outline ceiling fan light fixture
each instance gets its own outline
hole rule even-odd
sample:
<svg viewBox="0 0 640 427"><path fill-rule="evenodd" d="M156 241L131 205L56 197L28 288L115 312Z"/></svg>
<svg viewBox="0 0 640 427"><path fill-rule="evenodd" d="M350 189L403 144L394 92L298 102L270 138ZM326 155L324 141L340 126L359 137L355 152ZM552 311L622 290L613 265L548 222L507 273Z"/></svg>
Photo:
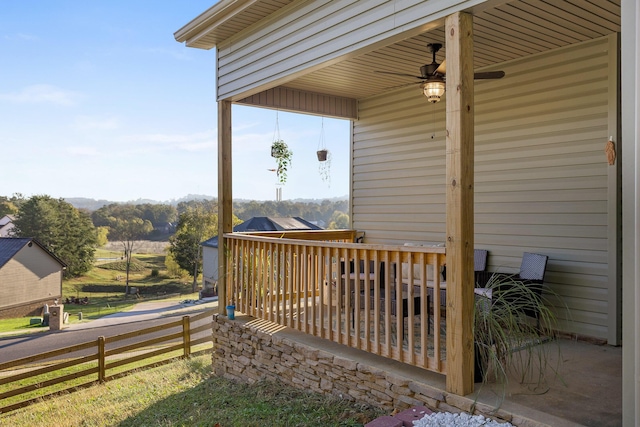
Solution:
<svg viewBox="0 0 640 427"><path fill-rule="evenodd" d="M434 80L432 81L428 81L422 84L421 87L425 96L427 97L428 101L434 103L439 102L445 91L445 85L444 81L438 80Z"/></svg>

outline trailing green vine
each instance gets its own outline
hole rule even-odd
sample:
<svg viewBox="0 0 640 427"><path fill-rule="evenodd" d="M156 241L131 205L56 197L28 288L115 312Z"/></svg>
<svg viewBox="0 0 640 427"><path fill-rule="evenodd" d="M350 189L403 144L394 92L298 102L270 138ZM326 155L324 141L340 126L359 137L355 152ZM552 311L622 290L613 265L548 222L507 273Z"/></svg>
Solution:
<svg viewBox="0 0 640 427"><path fill-rule="evenodd" d="M286 143L283 140L279 139L273 142L271 148L271 154L276 160L277 166L276 170L276 174L280 183L284 184L287 179L287 173L288 169L291 165L293 152L289 149Z"/></svg>

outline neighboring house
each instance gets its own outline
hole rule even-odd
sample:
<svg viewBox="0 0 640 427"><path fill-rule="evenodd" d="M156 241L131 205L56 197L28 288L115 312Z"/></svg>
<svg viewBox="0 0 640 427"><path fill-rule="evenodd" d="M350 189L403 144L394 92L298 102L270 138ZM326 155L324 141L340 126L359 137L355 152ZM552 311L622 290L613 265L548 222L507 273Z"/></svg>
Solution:
<svg viewBox="0 0 640 427"><path fill-rule="evenodd" d="M62 295L62 285L63 271L66 267L65 263L42 246L37 240L30 238L14 238L8 237L0 239L0 318L6 318L21 317L31 315L40 315L45 304L53 304L56 299L60 299Z"/></svg>
<svg viewBox="0 0 640 427"><path fill-rule="evenodd" d="M0 218L0 238L10 236L11 232L11 231L14 227L13 221L14 217L10 215L5 215L4 217Z"/></svg>
<svg viewBox="0 0 640 427"><path fill-rule="evenodd" d="M412 242L463 240L447 232L461 214L472 213L469 230L475 247L490 250L489 270L516 271L523 252L537 252L550 256L545 284L562 296L570 311L559 327L568 334L623 345L624 419L633 420L640 407L639 367L640 327L635 316L640 310L640 288L637 267L640 227L636 221L640 199L638 166L640 106L640 5L637 0L509 1L456 0L428 1L320 1L221 0L175 33L176 40L194 48L215 49L220 158L232 158L232 103L351 120L350 200L352 228L366 233L366 243L396 245ZM435 62L447 61L447 89L441 102L431 103L422 95L420 66L433 62L427 44L443 43ZM231 214L232 163L220 162L218 172L221 225ZM453 203L457 175L472 170L471 207ZM473 71L505 71L504 79L470 81ZM451 23L461 15L473 21L458 33ZM604 147L611 139L618 158L607 158ZM472 159L460 170L455 162L461 155ZM464 90L467 83L475 88L470 95ZM459 148L474 147L470 156ZM463 76L451 85L453 76Z"/></svg>
<svg viewBox="0 0 640 427"><path fill-rule="evenodd" d="M298 217L289 217L285 218L273 217L254 217L234 227L233 232L264 231L281 231L304 230L321 230L322 228L310 222ZM218 235L201 243L203 260L203 289L205 294L209 294L213 293L217 295L216 289L218 280Z"/></svg>

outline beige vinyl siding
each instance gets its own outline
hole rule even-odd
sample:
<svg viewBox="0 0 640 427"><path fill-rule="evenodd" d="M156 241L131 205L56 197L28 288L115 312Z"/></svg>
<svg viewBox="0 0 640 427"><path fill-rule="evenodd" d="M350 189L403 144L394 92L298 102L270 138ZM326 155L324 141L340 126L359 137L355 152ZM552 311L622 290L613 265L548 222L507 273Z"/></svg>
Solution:
<svg viewBox="0 0 640 427"><path fill-rule="evenodd" d="M609 337L608 317L616 312L609 302L610 292L615 292L615 267L609 265L617 236L611 226L611 218L615 215L615 167L607 164L604 149L608 136L616 136L616 96L610 96L610 76L616 76L615 61L610 61L610 50L615 50L616 36L607 37L492 67L506 71L506 78L498 81L477 81L475 93L475 245L490 250L489 270L517 272L523 251L549 255L546 283L561 296L570 309L570 320L563 318L561 327L564 331L604 339ZM366 232L366 242L401 244L405 242L445 242L445 171L444 110L446 99L436 104L429 104L416 86L362 100L359 104L359 120L353 124L353 227ZM613 167L614 190L610 190L609 176L612 172Z"/></svg>
<svg viewBox="0 0 640 427"><path fill-rule="evenodd" d="M38 246L32 245L23 248L0 269L0 308L4 308L46 299L50 299L51 303L61 296L62 272L62 267L57 261Z"/></svg>
<svg viewBox="0 0 640 427"><path fill-rule="evenodd" d="M442 19L448 14L482 4L485 0L431 1L414 0L398 2L390 2L386 0L309 0L294 2L217 45L218 100L225 99L238 100L273 87L283 85L297 77L375 49L391 42L419 34L443 24ZM366 79L361 76L337 83L337 91L342 84L354 87L367 85ZM330 94L341 95L337 92Z"/></svg>
<svg viewBox="0 0 640 427"><path fill-rule="evenodd" d="M336 96L332 96L313 93L282 87L277 87L262 92L243 99L238 103L249 105L254 105L273 109L325 116L326 117L353 119L357 118L357 103L355 99Z"/></svg>

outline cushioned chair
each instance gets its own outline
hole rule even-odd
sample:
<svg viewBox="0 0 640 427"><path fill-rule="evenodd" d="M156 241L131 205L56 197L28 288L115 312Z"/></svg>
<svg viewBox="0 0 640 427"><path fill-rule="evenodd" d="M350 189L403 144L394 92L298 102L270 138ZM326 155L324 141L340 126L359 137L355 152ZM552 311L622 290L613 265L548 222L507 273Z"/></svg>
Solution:
<svg viewBox="0 0 640 427"><path fill-rule="evenodd" d="M509 275L505 274L498 274L505 278L520 281L528 287L539 297L542 293L547 264L549 256L533 253L524 252L522 258L519 273ZM524 309L526 316L538 318L538 312L530 309ZM497 290L498 292L509 287L508 281L499 286Z"/></svg>
<svg viewBox="0 0 640 427"><path fill-rule="evenodd" d="M492 274L492 273L486 271L488 255L488 250L480 249L474 249L474 271L475 287L484 287L488 281ZM446 287L441 288L441 306L446 306ZM441 273L443 281L446 281L446 269L444 266ZM430 287L429 292L429 296L432 298L433 291Z"/></svg>

